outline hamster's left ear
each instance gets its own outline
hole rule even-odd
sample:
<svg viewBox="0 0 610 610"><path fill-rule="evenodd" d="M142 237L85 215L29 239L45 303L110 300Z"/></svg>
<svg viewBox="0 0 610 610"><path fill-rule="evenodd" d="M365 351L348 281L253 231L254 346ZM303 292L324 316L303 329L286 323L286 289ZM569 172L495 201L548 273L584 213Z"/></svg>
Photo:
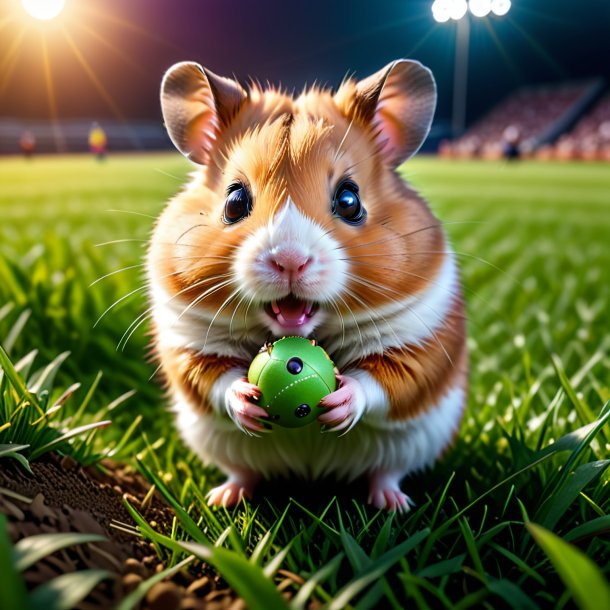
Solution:
<svg viewBox="0 0 610 610"><path fill-rule="evenodd" d="M383 156L392 167L396 167L414 155L423 143L430 129L435 110L437 97L435 80L430 70L417 61L402 59L393 62L374 74L354 84L349 82L341 87L334 98L345 115L373 128Z"/></svg>
<svg viewBox="0 0 610 610"><path fill-rule="evenodd" d="M164 76L161 87L161 103L164 122L169 135L176 148L194 162L204 165L208 162L210 151L220 131L228 126L246 99L247 95L243 88L234 80L220 76L194 62L181 62L171 67Z"/></svg>

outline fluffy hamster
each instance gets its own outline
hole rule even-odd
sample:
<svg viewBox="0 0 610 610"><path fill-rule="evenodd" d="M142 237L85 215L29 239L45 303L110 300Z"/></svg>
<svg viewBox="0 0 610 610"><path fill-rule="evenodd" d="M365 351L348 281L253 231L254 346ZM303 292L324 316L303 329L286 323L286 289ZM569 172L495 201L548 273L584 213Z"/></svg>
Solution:
<svg viewBox="0 0 610 610"><path fill-rule="evenodd" d="M362 81L346 80L335 93L315 86L295 98L286 92L253 84L247 89L194 63L178 63L165 74L161 91L162 112L169 135L177 148L198 166L186 188L170 201L156 224L147 259L155 348L170 391L178 428L185 441L204 461L219 466L229 479L209 494L210 504L232 505L251 495L260 478L295 475L312 479L327 475L349 480L365 475L369 482L369 502L380 508L403 511L409 508L409 497L399 489L402 477L432 464L455 437L463 413L467 380L464 310L455 258L438 221L420 196L399 177L397 167L417 151L429 131L436 103L436 87L431 72L416 61L397 60ZM313 336L337 364L339 388L319 404L319 423L300 429L267 429L258 420L267 413L255 404L259 389L244 378L250 361L265 341L287 335Z"/></svg>

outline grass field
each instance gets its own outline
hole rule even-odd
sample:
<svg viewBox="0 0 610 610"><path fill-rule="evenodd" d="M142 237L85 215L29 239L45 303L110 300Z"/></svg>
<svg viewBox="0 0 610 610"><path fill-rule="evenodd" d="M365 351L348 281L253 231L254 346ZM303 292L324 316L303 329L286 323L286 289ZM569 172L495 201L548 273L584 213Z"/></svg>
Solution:
<svg viewBox="0 0 610 610"><path fill-rule="evenodd" d="M24 377L51 361L57 365L37 388L49 405L75 380L83 385L62 408L61 426L92 423L107 415L114 423L63 449L93 462L109 447L116 451L114 457L139 467L178 508L173 530L158 533L134 512L142 532L153 540L168 565L174 565L189 554L181 545L188 540L202 544L188 549L211 562L252 608L286 608L274 585L278 567L298 575L291 587L293 608L304 608L312 598L335 608L493 608L610 607L607 579L610 573L609 415L610 379L610 169L607 165L453 162L421 157L404 166L405 177L424 193L446 226L460 260L468 307L471 364L470 398L458 443L433 470L403 482L417 506L405 517L388 517L351 498L348 490L309 498L270 489L271 497L230 512L208 510L202 498L219 475L200 466L177 440L145 354L147 340L144 325L130 335L130 325L146 307L141 263L150 229L165 200L179 189L189 168L179 155L115 156L102 165L87 157L0 160L0 342L14 364L38 349L34 366L28 358L17 367ZM20 440L0 421L0 444ZM69 420L94 384L77 422ZM57 355L71 352L61 363Z"/></svg>

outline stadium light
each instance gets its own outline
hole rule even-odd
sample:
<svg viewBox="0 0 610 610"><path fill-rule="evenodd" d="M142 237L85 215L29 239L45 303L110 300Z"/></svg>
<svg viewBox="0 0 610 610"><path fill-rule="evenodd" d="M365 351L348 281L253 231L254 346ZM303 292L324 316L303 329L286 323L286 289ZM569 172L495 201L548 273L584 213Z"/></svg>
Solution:
<svg viewBox="0 0 610 610"><path fill-rule="evenodd" d="M491 0L469 0L468 7L471 13L476 17L482 18L488 15L492 10L491 6L492 4Z"/></svg>
<svg viewBox="0 0 610 610"><path fill-rule="evenodd" d="M494 14L498 16L502 16L506 15L509 11L511 7L511 0L492 0L491 5L491 10Z"/></svg>
<svg viewBox="0 0 610 610"><path fill-rule="evenodd" d="M470 18L468 13L479 19L485 18L492 13L497 16L505 16L511 8L511 0L434 0L431 7L433 17L437 23L444 23L452 20L456 21L456 45L454 71L454 87L453 96L452 127L453 137L460 135L465 129L467 87L468 59L470 39Z"/></svg>
<svg viewBox="0 0 610 610"><path fill-rule="evenodd" d="M61 13L64 7L65 0L22 0L23 7L29 15L37 19L45 21L55 18Z"/></svg>

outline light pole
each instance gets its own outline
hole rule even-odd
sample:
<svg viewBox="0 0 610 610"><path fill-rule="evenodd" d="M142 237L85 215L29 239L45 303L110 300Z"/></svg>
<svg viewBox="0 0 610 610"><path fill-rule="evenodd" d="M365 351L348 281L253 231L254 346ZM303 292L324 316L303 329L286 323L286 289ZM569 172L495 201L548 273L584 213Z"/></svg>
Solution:
<svg viewBox="0 0 610 610"><path fill-rule="evenodd" d="M491 13L497 16L502 16L507 14L511 7L511 0L460 0L435 0L432 5L432 15L437 22L442 23L452 20L456 21L456 41L453 88L452 123L452 134L454 138L462 134L465 130L466 116L467 87L469 46L470 36L470 13L477 18L485 18Z"/></svg>

